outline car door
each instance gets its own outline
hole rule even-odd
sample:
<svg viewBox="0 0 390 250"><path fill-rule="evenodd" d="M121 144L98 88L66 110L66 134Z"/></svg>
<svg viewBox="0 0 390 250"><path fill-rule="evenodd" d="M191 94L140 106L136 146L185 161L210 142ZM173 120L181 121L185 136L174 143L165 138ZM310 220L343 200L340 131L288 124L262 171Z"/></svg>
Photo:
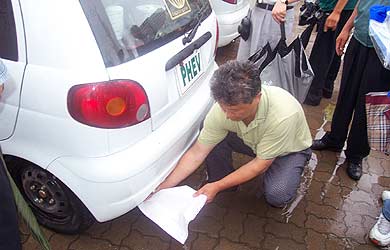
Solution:
<svg viewBox="0 0 390 250"><path fill-rule="evenodd" d="M23 28L22 17L18 0L0 0L0 56L7 68L8 72L8 79L4 84L4 91L0 99L0 140L4 140L12 136L16 124L19 107L21 90L25 68L26 68L26 53L24 32Z"/></svg>

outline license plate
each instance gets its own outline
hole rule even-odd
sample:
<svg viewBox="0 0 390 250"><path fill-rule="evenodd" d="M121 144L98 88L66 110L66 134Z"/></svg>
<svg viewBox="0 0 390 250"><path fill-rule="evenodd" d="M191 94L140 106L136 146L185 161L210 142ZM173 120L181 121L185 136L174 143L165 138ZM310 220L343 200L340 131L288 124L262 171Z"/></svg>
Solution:
<svg viewBox="0 0 390 250"><path fill-rule="evenodd" d="M177 66L176 67L176 71L178 86L179 90L181 94L184 94L191 86L203 73L203 66L201 60L201 56L200 51L197 51L189 57L185 59L182 63Z"/></svg>

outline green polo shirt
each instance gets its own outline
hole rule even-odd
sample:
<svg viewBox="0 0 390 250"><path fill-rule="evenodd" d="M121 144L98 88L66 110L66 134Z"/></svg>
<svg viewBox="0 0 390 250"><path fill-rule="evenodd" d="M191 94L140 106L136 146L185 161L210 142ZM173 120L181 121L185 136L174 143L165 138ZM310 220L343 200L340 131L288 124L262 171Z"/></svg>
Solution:
<svg viewBox="0 0 390 250"><path fill-rule="evenodd" d="M241 121L233 121L227 118L218 103L214 104L206 117L203 128L198 139L201 144L208 145L216 145L225 138L229 131L237 134L253 151L259 158L266 160L296 152L309 148L312 143L312 139L303 110L300 104L291 94L279 87L262 86L261 96L257 112L254 120L247 126Z"/></svg>
<svg viewBox="0 0 390 250"><path fill-rule="evenodd" d="M336 5L338 1L339 0L320 0L319 4L321 9L326 12L333 11L333 10ZM357 2L357 0L349 0L346 5L345 4L344 10L353 10Z"/></svg>

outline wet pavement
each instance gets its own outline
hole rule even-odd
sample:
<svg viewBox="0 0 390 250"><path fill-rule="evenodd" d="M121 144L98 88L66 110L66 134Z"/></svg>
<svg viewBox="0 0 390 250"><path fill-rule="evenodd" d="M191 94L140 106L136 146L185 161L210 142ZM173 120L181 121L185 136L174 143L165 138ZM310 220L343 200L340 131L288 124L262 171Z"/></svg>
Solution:
<svg viewBox="0 0 390 250"><path fill-rule="evenodd" d="M390 187L390 158L374 151L363 163L364 174L359 182L353 181L347 176L343 162L343 156L332 152L314 152L311 162L304 172L296 200L284 209L273 208L267 205L263 197L258 198L257 181L255 180L241 186L239 191L219 194L215 201L205 206L189 227L189 237L184 246L173 239L136 209L117 219L104 223L96 223L87 231L78 235L64 235L43 229L51 244L53 250L172 250L178 249L191 250L246 250L265 249L274 250L307 249L311 250L360 249L378 249L368 240L368 233L380 211L381 205L380 196L382 191ZM324 99L319 107L303 106L313 137L322 131L317 131L323 124L324 110L329 103L335 103L337 92L335 92L332 99ZM218 50L217 59L218 64L235 57L238 41ZM24 250L40 249L22 222L20 226ZM202 167L183 183L196 188L202 177ZM234 154L234 163L237 167L251 159L239 154ZM329 130L329 122L324 125L325 130Z"/></svg>

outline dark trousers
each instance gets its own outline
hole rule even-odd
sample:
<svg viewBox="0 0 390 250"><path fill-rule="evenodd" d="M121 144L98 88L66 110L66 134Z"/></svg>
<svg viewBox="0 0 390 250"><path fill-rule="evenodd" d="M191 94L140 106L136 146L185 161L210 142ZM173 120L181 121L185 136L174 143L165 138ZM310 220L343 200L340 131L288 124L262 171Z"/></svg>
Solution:
<svg viewBox="0 0 390 250"><path fill-rule="evenodd" d="M335 44L337 36L339 35L344 25L352 13L352 10L343 10L340 15L340 19L335 31L329 30L326 32L323 31L326 19L330 13L325 14L319 21L318 26L318 31L309 59L312 68L315 75L306 98L306 102L318 105L320 102L323 96L330 98L332 95L334 86L334 82L337 76L341 62L341 58L335 52Z"/></svg>
<svg viewBox="0 0 390 250"><path fill-rule="evenodd" d="M390 71L385 69L381 63L374 49L366 47L360 43L353 37L350 42L345 55L340 90L334 114L332 119L331 132L324 136L324 140L329 144L338 147L342 147L348 135L346 155L349 162L358 163L369 154L370 150L368 142L367 131L367 125L365 105L365 94L369 92L378 91L390 91ZM352 120L351 129L348 128Z"/></svg>
<svg viewBox="0 0 390 250"><path fill-rule="evenodd" d="M5 171L4 166L0 159L0 250L21 250L21 244L18 226L18 223L15 203L13 195L8 178ZM1 155L1 149L0 152Z"/></svg>
<svg viewBox="0 0 390 250"><path fill-rule="evenodd" d="M289 154L285 156L281 156L276 158L264 174L264 193L266 201L271 205L277 207L282 207L295 198L297 189L299 188L301 174L305 165L311 157L311 151L310 148L299 152ZM208 176L208 182L214 182L223 178L234 171L232 160L232 152L238 152L252 157L256 157L251 148L245 144L236 134L230 132L225 139L212 150L206 159L206 164Z"/></svg>

